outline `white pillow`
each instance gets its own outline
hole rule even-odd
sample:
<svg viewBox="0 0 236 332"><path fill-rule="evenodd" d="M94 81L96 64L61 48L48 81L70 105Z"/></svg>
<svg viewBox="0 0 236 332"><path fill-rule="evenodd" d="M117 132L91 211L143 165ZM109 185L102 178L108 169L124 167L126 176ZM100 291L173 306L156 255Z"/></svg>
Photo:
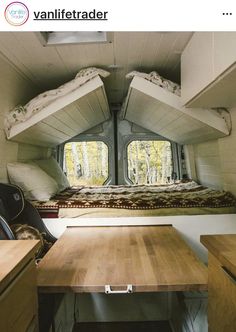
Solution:
<svg viewBox="0 0 236 332"><path fill-rule="evenodd" d="M67 178L63 172L60 166L54 158L50 158L48 159L34 160L33 162L35 163L44 171L56 181L58 185L59 189L59 191L62 191L70 186L69 182Z"/></svg>
<svg viewBox="0 0 236 332"><path fill-rule="evenodd" d="M25 195L26 199L33 200L47 201L54 195L58 192L58 187L56 181L48 175L39 167L35 164L31 163L23 163L16 162L7 164L7 169L9 177L11 183L19 186L23 191Z"/></svg>

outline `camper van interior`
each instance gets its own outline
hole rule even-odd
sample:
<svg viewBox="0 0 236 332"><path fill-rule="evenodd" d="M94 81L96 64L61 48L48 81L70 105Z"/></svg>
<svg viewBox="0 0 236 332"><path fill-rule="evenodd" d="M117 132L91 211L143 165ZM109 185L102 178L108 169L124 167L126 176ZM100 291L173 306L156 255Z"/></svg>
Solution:
<svg viewBox="0 0 236 332"><path fill-rule="evenodd" d="M136 331L187 332L236 332L236 189L236 32L51 32L0 32L0 267L0 332Z"/></svg>

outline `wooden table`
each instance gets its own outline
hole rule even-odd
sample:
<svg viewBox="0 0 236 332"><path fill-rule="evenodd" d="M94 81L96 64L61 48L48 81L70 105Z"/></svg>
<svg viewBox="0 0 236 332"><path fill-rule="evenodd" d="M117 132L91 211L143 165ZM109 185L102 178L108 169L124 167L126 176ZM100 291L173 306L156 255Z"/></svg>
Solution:
<svg viewBox="0 0 236 332"><path fill-rule="evenodd" d="M41 261L38 268L38 286L40 292L56 293L61 292L105 292L106 284L112 287L106 287L106 291L128 291L127 285L131 285L130 292L182 291L199 290L207 290L207 269L183 240L173 226L123 226L121 227L69 227Z"/></svg>

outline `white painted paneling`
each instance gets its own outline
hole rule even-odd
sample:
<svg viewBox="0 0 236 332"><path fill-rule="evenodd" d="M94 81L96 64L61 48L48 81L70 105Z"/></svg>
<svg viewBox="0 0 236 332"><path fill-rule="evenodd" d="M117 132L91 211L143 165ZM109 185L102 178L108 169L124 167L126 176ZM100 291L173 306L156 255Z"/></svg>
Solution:
<svg viewBox="0 0 236 332"><path fill-rule="evenodd" d="M18 149L17 160L22 162L28 160L41 159L45 159L50 157L51 153L51 149L45 148L27 144L19 144Z"/></svg>
<svg viewBox="0 0 236 332"><path fill-rule="evenodd" d="M192 172L196 171L198 181L211 187L218 187L225 190L229 191L236 195L236 108L230 110L232 122L232 130L231 135L217 140L207 142L200 144L196 144L184 147L188 151L190 151L191 157L191 163L189 163L188 173L190 177ZM189 152L185 153L187 160L188 158L188 153Z"/></svg>
<svg viewBox="0 0 236 332"><path fill-rule="evenodd" d="M13 142L7 141L5 137L4 126L4 116L6 112L7 112L18 104L27 102L27 100L35 96L39 92L34 84L22 73L6 59L0 55L0 89L1 93L0 104L0 182L8 182L7 171L6 166L8 162L14 162L18 160L24 160L31 159L40 158L44 156L49 155L50 152L39 148L32 145L23 145Z"/></svg>
<svg viewBox="0 0 236 332"><path fill-rule="evenodd" d="M78 124L75 120L75 117L73 118L72 112L69 111L72 107L66 107L64 108L60 111L56 113L53 117L64 124L65 128L64 130L70 130L74 132L74 133L77 133L78 128ZM81 117L78 122L79 122L79 125L83 128L87 128L85 127L89 124ZM79 114L81 113L77 112L75 112ZM86 122L86 124L83 123ZM77 134L73 134L75 135ZM66 128L67 127L69 128Z"/></svg>
<svg viewBox="0 0 236 332"><path fill-rule="evenodd" d="M226 69L233 65L236 61L236 32L218 32L213 34L214 36L214 46L213 50L214 54L213 53L214 61L214 76L217 77L223 73Z"/></svg>
<svg viewBox="0 0 236 332"><path fill-rule="evenodd" d="M0 50L17 68L23 74L35 85L42 91L44 91L50 88L55 88L66 81L72 78L71 73L54 47L51 48L43 47L40 43L35 33L31 32L7 32L5 33L0 33L0 43L1 45Z"/></svg>
<svg viewBox="0 0 236 332"><path fill-rule="evenodd" d="M67 121L61 121L58 117L53 115L53 116L47 118L43 121L41 122L47 125L55 130L56 130L62 133L67 137L72 137L76 135L77 134L77 130L73 130L66 122Z"/></svg>
<svg viewBox="0 0 236 332"><path fill-rule="evenodd" d="M236 32L195 32L181 56L181 74L182 96L183 103L188 107L204 107L208 108L219 107L234 107L236 104L235 86L236 82Z"/></svg>
<svg viewBox="0 0 236 332"><path fill-rule="evenodd" d="M176 82L180 82L180 59L181 53L192 35L192 32L114 32L112 43L107 44L67 45L43 47L34 32L0 32L0 50L18 70L42 91L56 88L60 85L72 79L80 69L91 66L95 66L110 70L111 74L105 81L105 87L108 95L109 103L122 103L125 96L127 94L129 81L125 79L125 75L130 71L135 70L143 70L147 72L156 70L162 75ZM118 65L118 69L109 69L109 65Z"/></svg>
<svg viewBox="0 0 236 332"><path fill-rule="evenodd" d="M66 115L67 113L70 119L66 118L66 123L67 125L71 125L71 123L70 118L73 121L76 127L77 132L78 131L78 127L81 128L82 131L85 131L89 124L88 120L84 117L84 114L80 111L78 111L78 108L75 102L73 104L69 106L64 108L63 110L54 115L57 116L57 114L62 115L60 114L65 112L63 111L66 111Z"/></svg>
<svg viewBox="0 0 236 332"><path fill-rule="evenodd" d="M17 142L22 143L30 142L30 144L31 144L44 147L53 147L57 145L58 139L57 137L54 137L49 134L42 131L43 130L38 131L40 130L35 126L33 126L23 133L17 136Z"/></svg>
<svg viewBox="0 0 236 332"><path fill-rule="evenodd" d="M223 137L229 134L229 130L225 121L216 111L204 109L188 109L182 106L181 97L180 97L140 77L135 76L132 80L125 105L123 111L123 117L129 121L148 129L162 136L181 144L187 144L206 141L220 137Z"/></svg>
<svg viewBox="0 0 236 332"><path fill-rule="evenodd" d="M236 194L236 108L230 110L232 121L232 132L230 136L219 140L219 148L221 160L221 165L224 189L227 190L231 191L235 196Z"/></svg>
<svg viewBox="0 0 236 332"><path fill-rule="evenodd" d="M236 106L236 96L235 92L236 78L236 64L231 66L228 70L218 77L207 87L200 93L188 103L185 105L188 107L201 107L218 108L216 107L223 108L231 108ZM236 60L236 53L235 58ZM204 73L201 74L204 75ZM236 39L235 42L236 44Z"/></svg>
<svg viewBox="0 0 236 332"><path fill-rule="evenodd" d="M192 152L192 158L194 158L194 163L193 160L191 166L191 170L196 171L196 177L197 181L204 185L212 187L216 189L223 189L223 182L221 170L221 164L218 140L214 140L198 144L193 145L191 146L187 146L186 149Z"/></svg>
<svg viewBox="0 0 236 332"><path fill-rule="evenodd" d="M9 139L14 141L35 144L35 145L52 147L60 144L79 134L84 131L89 129L107 120L110 116L109 108L102 80L97 76L83 85L63 96L57 98L39 112L35 114L30 118L23 122L17 124L11 128L9 135ZM79 114L76 126L71 127L71 121L73 118L77 119ZM62 115L65 111L68 116ZM80 121L82 117L86 121ZM59 114L57 119L57 113ZM61 117L63 121L60 120Z"/></svg>
<svg viewBox="0 0 236 332"><path fill-rule="evenodd" d="M8 179L7 170L6 166L0 166L0 182L4 183L8 183Z"/></svg>
<svg viewBox="0 0 236 332"><path fill-rule="evenodd" d="M182 54L181 59L181 95L183 103L185 104L196 95L211 82L212 82L214 74L213 69L213 36L211 32L195 32Z"/></svg>

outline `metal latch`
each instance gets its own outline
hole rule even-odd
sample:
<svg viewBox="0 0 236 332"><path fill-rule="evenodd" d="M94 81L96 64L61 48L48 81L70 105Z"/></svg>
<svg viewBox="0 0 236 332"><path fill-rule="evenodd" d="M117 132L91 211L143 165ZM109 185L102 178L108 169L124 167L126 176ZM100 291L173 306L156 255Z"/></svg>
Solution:
<svg viewBox="0 0 236 332"><path fill-rule="evenodd" d="M110 285L105 285L105 293L108 294L122 294L131 293L133 292L133 288L131 284L129 284L125 290L112 290Z"/></svg>

